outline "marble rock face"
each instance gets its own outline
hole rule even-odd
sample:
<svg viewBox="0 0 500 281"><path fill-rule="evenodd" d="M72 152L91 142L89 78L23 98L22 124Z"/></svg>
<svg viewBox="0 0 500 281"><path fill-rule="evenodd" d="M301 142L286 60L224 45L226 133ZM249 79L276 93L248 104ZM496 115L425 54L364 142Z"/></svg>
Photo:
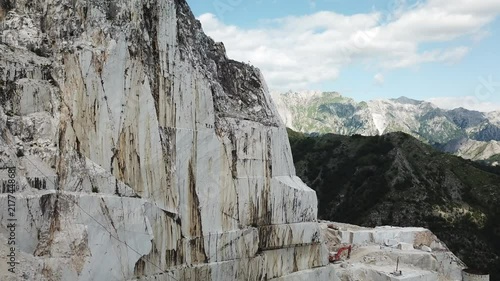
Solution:
<svg viewBox="0 0 500 281"><path fill-rule="evenodd" d="M316 193L296 177L286 131L271 100L263 78L257 68L228 59L223 45L206 36L184 0L61 0L55 1L25 0L1 0L0 5L0 205L0 280L335 280L334 270L327 263L328 252L322 242L317 221ZM8 272L7 260L9 231L6 226L8 197L6 188L8 167L16 167L16 259L15 274Z"/></svg>

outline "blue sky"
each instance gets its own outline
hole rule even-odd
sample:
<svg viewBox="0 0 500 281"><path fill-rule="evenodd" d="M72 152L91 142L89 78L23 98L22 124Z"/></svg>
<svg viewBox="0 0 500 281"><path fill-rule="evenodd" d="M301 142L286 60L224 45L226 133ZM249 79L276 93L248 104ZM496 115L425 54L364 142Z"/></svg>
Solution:
<svg viewBox="0 0 500 281"><path fill-rule="evenodd" d="M460 106L483 111L500 110L500 0L455 0L452 5L446 0L405 1L401 0L386 1L374 0L357 1L337 0L216 0L188 0L193 12L201 22L206 33L217 41L224 42L229 57L250 63L260 68L271 90L281 92L307 90L336 91L358 100L365 100L405 96L416 99L429 100L442 107L451 108Z"/></svg>

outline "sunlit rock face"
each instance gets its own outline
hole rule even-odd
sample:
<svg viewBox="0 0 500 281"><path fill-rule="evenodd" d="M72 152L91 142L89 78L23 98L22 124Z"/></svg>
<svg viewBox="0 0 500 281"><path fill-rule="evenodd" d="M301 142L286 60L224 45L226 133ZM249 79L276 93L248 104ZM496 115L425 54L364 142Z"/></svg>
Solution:
<svg viewBox="0 0 500 281"><path fill-rule="evenodd" d="M224 46L206 36L184 0L67 0L53 1L1 0L0 5L0 176L3 188L0 197L0 280L192 280L335 280L334 270L327 265L328 252L320 240L320 231L317 222L317 194L296 177L286 132L271 101L264 80L257 68L226 58ZM8 271L7 259L9 231L5 223L9 217L6 184L8 167L16 167L18 189L16 193L16 258L15 275Z"/></svg>

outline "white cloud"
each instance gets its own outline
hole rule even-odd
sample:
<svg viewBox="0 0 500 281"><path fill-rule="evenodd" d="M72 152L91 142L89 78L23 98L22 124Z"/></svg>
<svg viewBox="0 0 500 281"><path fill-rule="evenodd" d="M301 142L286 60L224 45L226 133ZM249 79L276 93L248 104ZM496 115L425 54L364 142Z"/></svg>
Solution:
<svg viewBox="0 0 500 281"><path fill-rule="evenodd" d="M452 109L462 107L470 110L474 110L482 112L486 112L497 111L500 109L500 103L497 103L489 101L483 101L476 97L472 96L467 96L463 97L443 97L431 98L426 100L441 108L448 109Z"/></svg>
<svg viewBox="0 0 500 281"><path fill-rule="evenodd" d="M459 61L468 53L469 49L468 47L462 47L461 47L445 49L445 50L438 49L430 51L426 51L419 53L409 54L405 57L387 58L387 60L381 64L387 68L404 68L425 63L432 62L436 62L453 63Z"/></svg>
<svg viewBox="0 0 500 281"><path fill-rule="evenodd" d="M374 76L374 80L375 84L379 85L383 85L384 83L384 75L380 73L378 73Z"/></svg>
<svg viewBox="0 0 500 281"><path fill-rule="evenodd" d="M376 70L413 67L425 63L452 63L460 61L470 51L470 47L456 44L455 39L466 37L478 41L487 34L486 27L500 12L500 0L456 0L451 6L449 0L427 0L406 8L403 1L388 11L374 11L366 14L344 15L328 11L322 11L302 16L292 16L264 21L260 28L246 29L225 24L212 14L204 14L199 17L205 32L215 40L224 42L229 57L255 65L262 70L271 88L278 89L305 88L315 83L335 80L343 67L355 63L360 63ZM444 42L446 47L427 49L435 42Z"/></svg>

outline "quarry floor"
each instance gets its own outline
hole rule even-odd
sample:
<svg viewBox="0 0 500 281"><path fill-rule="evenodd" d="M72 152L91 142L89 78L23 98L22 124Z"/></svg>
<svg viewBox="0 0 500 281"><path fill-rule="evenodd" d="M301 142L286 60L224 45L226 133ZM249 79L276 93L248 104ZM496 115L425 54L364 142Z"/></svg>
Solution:
<svg viewBox="0 0 500 281"><path fill-rule="evenodd" d="M349 259L344 253L343 259L332 263L336 270L338 278L342 281L361 281L365 280L376 281L457 281L462 280L462 270L466 267L457 257L452 254L442 242L428 230L423 228L403 228L386 226L374 228L367 228L346 224L320 221L324 241L332 254L342 247L351 245L352 249Z"/></svg>

